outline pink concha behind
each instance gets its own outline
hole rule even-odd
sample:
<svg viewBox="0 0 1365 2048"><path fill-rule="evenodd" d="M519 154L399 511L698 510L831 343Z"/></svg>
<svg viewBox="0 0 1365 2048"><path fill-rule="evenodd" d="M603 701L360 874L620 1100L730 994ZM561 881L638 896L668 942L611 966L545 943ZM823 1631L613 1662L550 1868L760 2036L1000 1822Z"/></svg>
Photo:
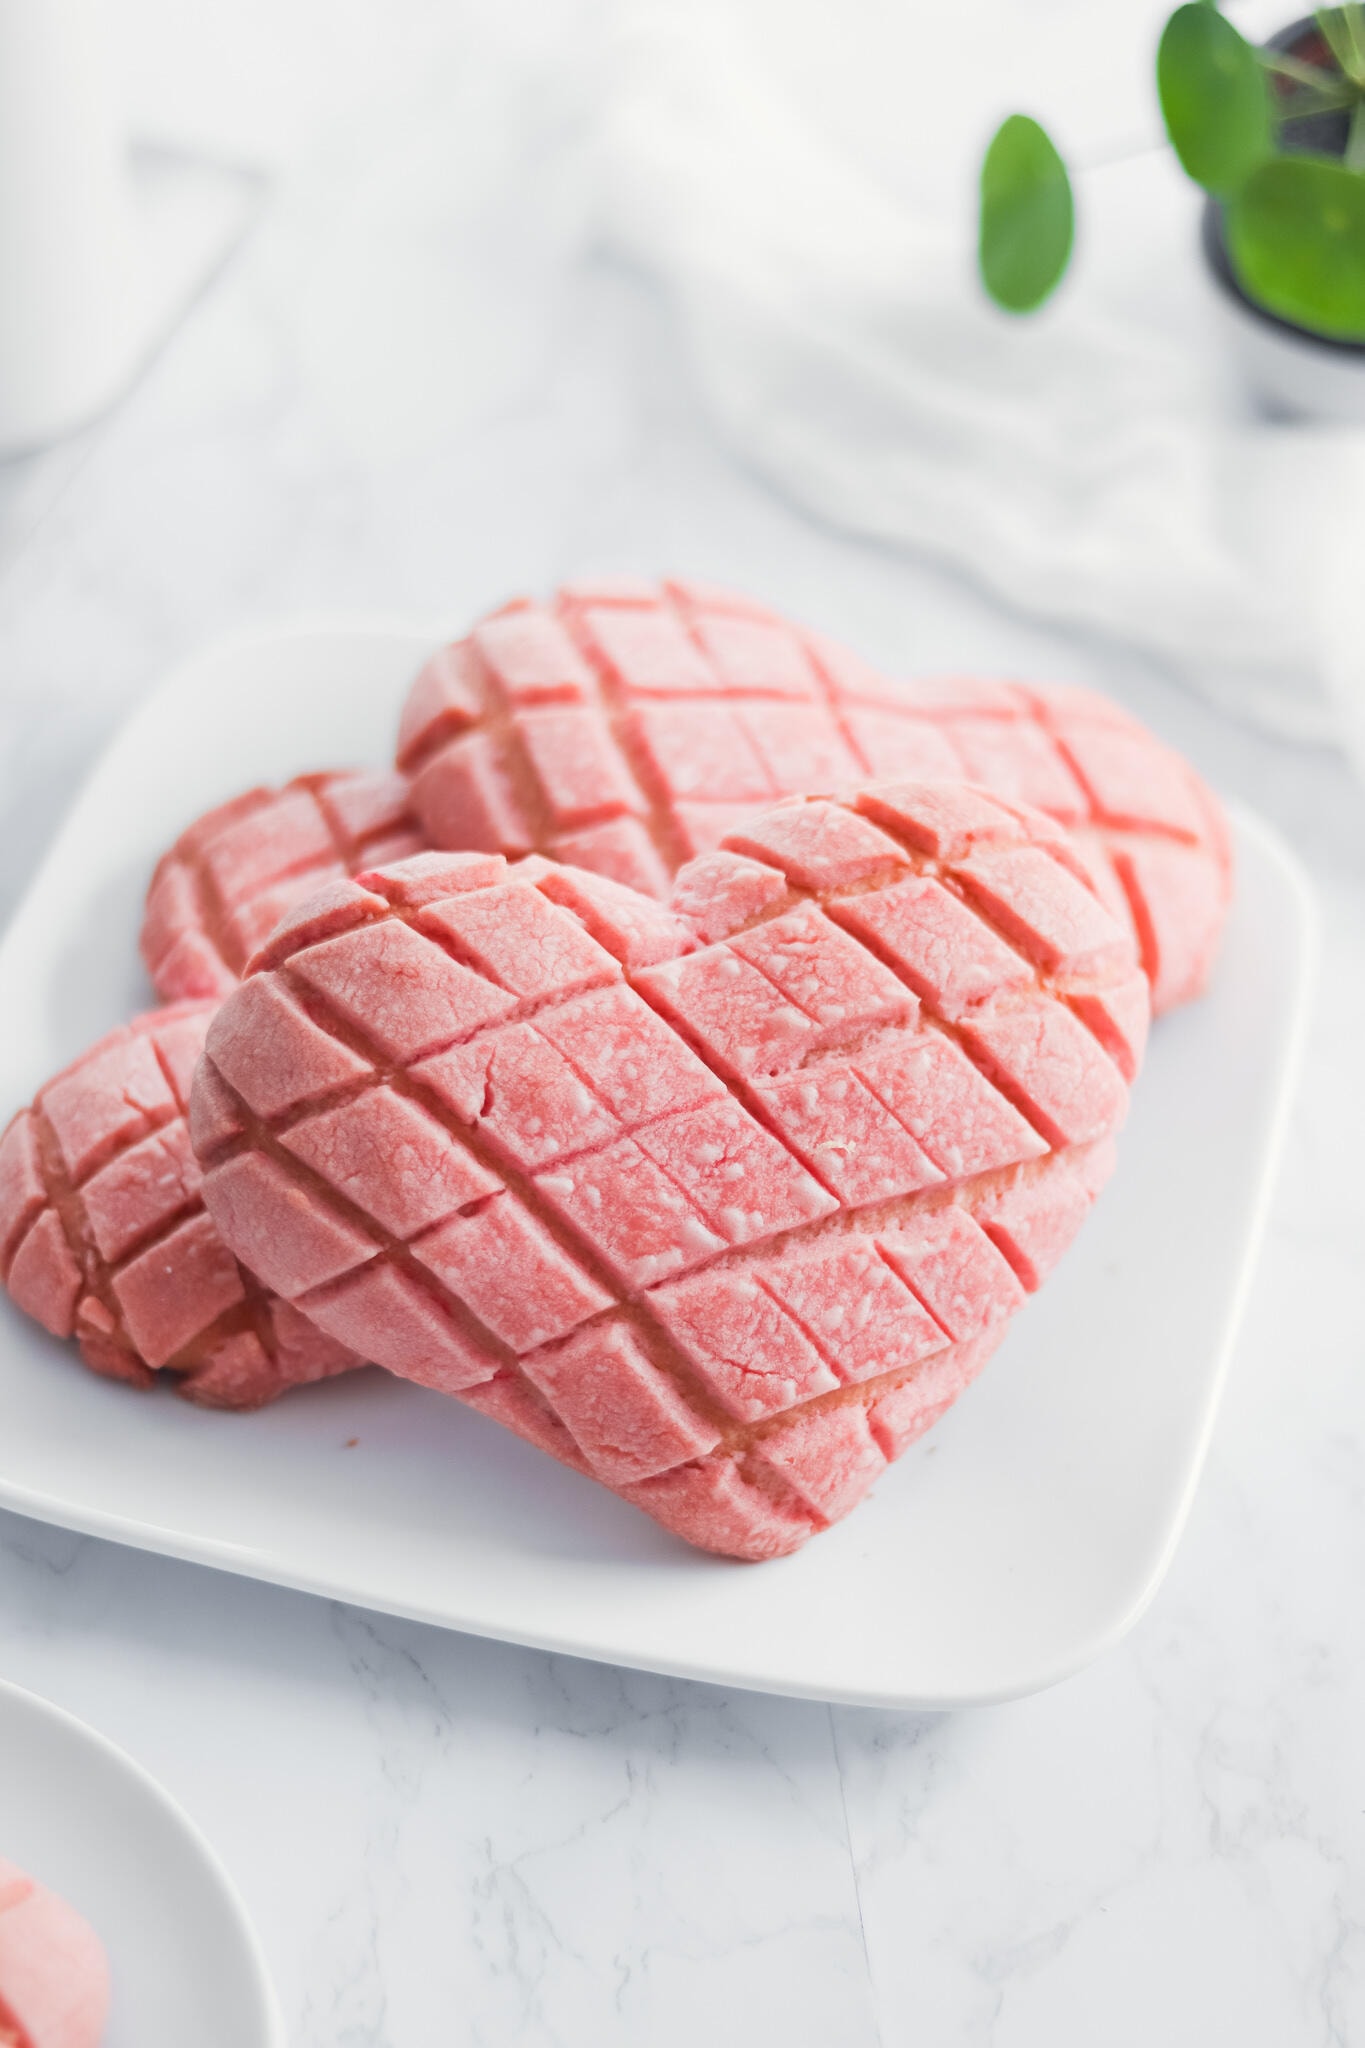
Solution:
<svg viewBox="0 0 1365 2048"><path fill-rule="evenodd" d="M344 772L300 776L280 789L256 788L203 815L185 830L157 866L147 895L140 944L143 960L162 1001L222 997L238 981L248 958L290 907L331 878L344 878L367 866L417 853L426 843L409 809L407 779L394 773Z"/></svg>
<svg viewBox="0 0 1365 2048"><path fill-rule="evenodd" d="M186 1003L144 1015L101 1040L48 1084L0 1135L0 1276L15 1303L56 1336L75 1339L87 1365L97 1373L145 1388L164 1370L185 1397L210 1408L254 1408L290 1387L354 1367L361 1361L286 1302L260 1287L228 1251L203 1206L186 1114L191 1080L216 1005Z"/></svg>
<svg viewBox="0 0 1365 2048"><path fill-rule="evenodd" d="M211 1215L240 1260L338 1342L405 1376L460 1397L704 1548L751 1560L790 1551L843 1515L978 1372L1014 1312L1061 1254L1108 1170L1146 1028L1147 993L1130 930L1107 910L1057 825L959 785L901 784L763 813L680 879L673 911L595 875L478 852L422 857L332 887L278 930L211 1025L191 1116Z"/></svg>
<svg viewBox="0 0 1365 2048"><path fill-rule="evenodd" d="M1090 692L956 678L894 682L827 638L801 629L749 600L690 583L569 585L543 604L521 599L482 620L465 641L439 651L415 681L401 720L397 762L413 779L413 807L431 844L519 854L537 850L663 896L676 869L783 796L835 791L886 778L969 780L987 786L1003 801L1040 810L1073 831L1104 900L1133 930L1159 1013L1201 991L1230 899L1230 840L1216 800L1186 761L1110 702Z"/></svg>
<svg viewBox="0 0 1365 2048"><path fill-rule="evenodd" d="M94 1930L66 1901L0 1857L0 2043L17 2048L100 2048L110 2007L110 1970L105 1950Z"/></svg>

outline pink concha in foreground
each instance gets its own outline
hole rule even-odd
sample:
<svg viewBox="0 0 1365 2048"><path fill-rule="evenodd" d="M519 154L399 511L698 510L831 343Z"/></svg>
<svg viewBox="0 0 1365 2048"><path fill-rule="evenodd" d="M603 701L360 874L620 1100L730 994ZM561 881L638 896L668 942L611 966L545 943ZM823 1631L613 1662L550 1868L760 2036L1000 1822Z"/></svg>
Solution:
<svg viewBox="0 0 1365 2048"><path fill-rule="evenodd" d="M1109 907L1133 925L1158 1013L1200 992L1221 930L1232 879L1228 836L1217 801L1186 761L1105 698L1092 693L959 678L890 681L836 643L789 623L747 599L686 583L630 583L568 586L543 605L520 599L482 621L465 640L438 653L416 679L402 718L397 762L414 777L413 805L430 844L521 853L536 849L662 896L681 863L714 847L735 824L784 795L836 790L886 778L966 779L1045 812L1073 830Z"/></svg>
<svg viewBox="0 0 1365 2048"><path fill-rule="evenodd" d="M247 959L291 905L330 879L415 853L426 844L409 810L406 778L390 773L340 772L300 776L277 791L258 787L203 815L185 830L157 865L148 893L140 941L141 954L162 1001L220 997L236 984Z"/></svg>
<svg viewBox="0 0 1365 2048"><path fill-rule="evenodd" d="M66 1901L37 1883L14 1865L0 1858L0 2048L99 2048L111 2002L109 1968L104 1949L93 1929Z"/></svg>
<svg viewBox="0 0 1365 2048"><path fill-rule="evenodd" d="M1062 831L959 784L886 786L840 802L793 802L759 818L678 880L690 926L617 884L534 857L510 868L496 854L430 854L330 889L279 929L214 1020L194 1086L192 1121L209 1211L237 1256L338 1340L399 1374L463 1398L704 1548L747 1559L783 1554L843 1515L978 1371L1013 1311L1063 1252L1106 1173L1145 1034L1150 996L1129 933L1102 904Z"/></svg>
<svg viewBox="0 0 1365 2048"><path fill-rule="evenodd" d="M177 1391L203 1406L255 1408L294 1384L321 1378L361 1363L351 1353L261 1286L231 1256L204 1210L186 1117L190 1081L215 1005L200 1002L149 1013L104 1038L49 1083L0 1135L0 1276L16 1304L59 1337L75 1337L85 1361L95 1372L146 1387L163 1368L174 1376Z"/></svg>

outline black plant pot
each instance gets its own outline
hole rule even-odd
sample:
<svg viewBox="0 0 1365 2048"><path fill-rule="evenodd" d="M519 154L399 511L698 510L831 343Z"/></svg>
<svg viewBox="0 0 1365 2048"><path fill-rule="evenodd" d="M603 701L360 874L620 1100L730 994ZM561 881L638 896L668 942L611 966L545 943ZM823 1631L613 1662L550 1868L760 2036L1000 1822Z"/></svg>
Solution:
<svg viewBox="0 0 1365 2048"><path fill-rule="evenodd" d="M1323 336L1273 313L1248 296L1236 278L1228 252L1221 204L1206 198L1201 219L1201 241L1204 257L1232 326L1243 368L1259 393L1277 411L1365 423L1365 343ZM1282 124L1280 142L1286 153L1342 156L1346 146L1350 118L1343 110L1289 120ZM1316 21L1309 16L1268 38L1267 47L1313 61L1327 53Z"/></svg>

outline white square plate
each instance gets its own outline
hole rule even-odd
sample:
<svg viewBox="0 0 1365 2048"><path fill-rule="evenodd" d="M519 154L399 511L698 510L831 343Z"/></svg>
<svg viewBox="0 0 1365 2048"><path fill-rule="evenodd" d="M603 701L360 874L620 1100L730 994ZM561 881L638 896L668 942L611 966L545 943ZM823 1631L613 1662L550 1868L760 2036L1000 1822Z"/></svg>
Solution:
<svg viewBox="0 0 1365 2048"><path fill-rule="evenodd" d="M165 1391L141 1397L95 1378L5 1302L0 1315L0 1504L65 1526L459 1629L634 1666L789 1694L896 1707L941 1707L1020 1696L1065 1676L1121 1638L1151 1598L1171 1558L1203 1460L1265 1212L1292 1087L1310 977L1313 918L1301 872L1263 824L1238 816L1239 891L1212 994L1156 1029L1114 1178L1070 1255L955 1411L882 1479L869 1503L792 1559L744 1568L691 1552L627 1506L451 1401L371 1371L293 1396L253 1418L200 1413ZM199 810L260 779L387 758L401 695L433 636L360 627L275 635L214 649L164 685L120 734L86 786L0 948L0 1111L21 1104L54 1068L150 998L134 952L141 896L155 856Z"/></svg>

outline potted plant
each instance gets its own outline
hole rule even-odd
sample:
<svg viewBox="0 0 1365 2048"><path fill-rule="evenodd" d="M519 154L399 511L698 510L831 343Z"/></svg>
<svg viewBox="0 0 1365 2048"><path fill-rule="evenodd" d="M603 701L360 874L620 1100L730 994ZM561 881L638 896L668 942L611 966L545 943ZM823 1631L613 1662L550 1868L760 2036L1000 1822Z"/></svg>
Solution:
<svg viewBox="0 0 1365 2048"><path fill-rule="evenodd" d="M1365 421L1365 5L1351 0L1296 23L1259 48L1248 43L1208 0L1193 0L1172 14L1161 37L1156 64L1158 94L1167 133L1184 170L1207 193L1202 226L1203 251L1247 368L1266 397L1289 410ZM982 165L979 258L984 287L1004 309L1023 314L1044 303L1066 270L1074 238L1074 202L1067 169L1045 130L1028 116L1015 114L1000 125Z"/></svg>

